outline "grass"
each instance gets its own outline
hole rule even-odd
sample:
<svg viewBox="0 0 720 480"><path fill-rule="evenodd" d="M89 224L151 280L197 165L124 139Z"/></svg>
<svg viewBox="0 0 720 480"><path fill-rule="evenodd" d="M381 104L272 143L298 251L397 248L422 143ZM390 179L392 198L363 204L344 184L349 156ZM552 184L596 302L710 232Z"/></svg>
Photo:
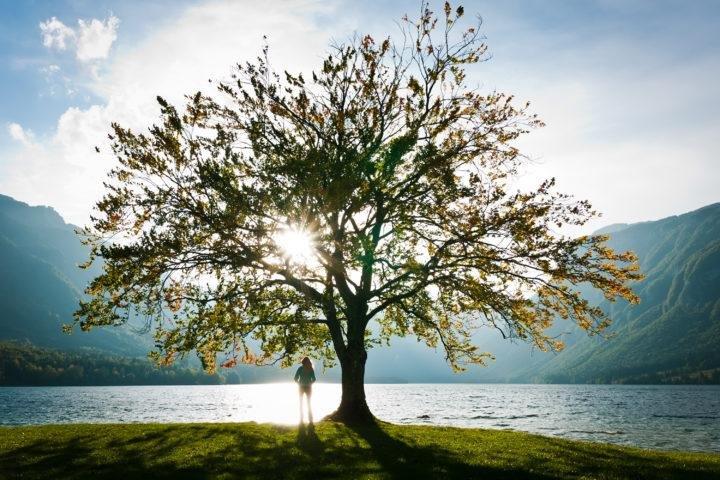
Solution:
<svg viewBox="0 0 720 480"><path fill-rule="evenodd" d="M381 423L376 426L354 427L323 421L313 429L251 423L229 424L81 424L13 427L0 427L0 479L74 479L95 478L145 479L316 478L376 478L547 479L551 478L652 479L677 478L720 479L720 453L661 452L595 443L563 440L518 432L419 426L403 426Z"/></svg>

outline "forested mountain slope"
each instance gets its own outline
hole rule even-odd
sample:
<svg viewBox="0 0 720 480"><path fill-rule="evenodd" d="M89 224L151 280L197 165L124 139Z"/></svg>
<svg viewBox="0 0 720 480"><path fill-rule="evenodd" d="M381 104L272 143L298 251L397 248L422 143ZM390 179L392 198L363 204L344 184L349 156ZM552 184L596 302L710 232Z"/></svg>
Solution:
<svg viewBox="0 0 720 480"><path fill-rule="evenodd" d="M564 333L569 347L559 354L532 352L527 344L504 341L489 330L479 332L476 338L481 348L496 355L497 360L487 368L475 367L462 374L454 374L444 362L442 352L434 352L412 338L398 339L389 347L373 348L369 353L366 378L369 382L614 382L720 382L720 207L718 203L681 215L650 222L611 225L597 232L610 234L609 244L616 250L635 250L646 279L634 286L641 299L641 305L629 305L625 302L609 303L588 289L586 297L601 306L615 320L610 330L614 335L611 339L589 338L564 321L554 327L556 333ZM150 334L141 335L128 328L99 328L87 333L77 331L71 336L61 333L61 325L70 321L86 283L97 273L96 268L85 272L76 266L87 259L87 250L79 241L72 226L67 223L50 207L32 207L0 194L0 339L27 341L37 346L68 350L90 347L100 352L143 357L151 347ZM238 378L247 381L281 380L291 374L272 368L241 367L237 370ZM337 371L331 371L323 378L337 381Z"/></svg>
<svg viewBox="0 0 720 480"><path fill-rule="evenodd" d="M149 342L132 332L130 328L112 329L97 329L88 333L75 332L72 336L61 333L62 324L70 322L86 284L97 272L97 265L89 270L80 270L77 265L88 259L88 249L82 245L74 231L76 227L65 223L58 213L48 207L33 207L0 194L0 339L27 340L37 345L64 348L93 347L106 351L124 354L142 354L146 352Z"/></svg>
<svg viewBox="0 0 720 480"><path fill-rule="evenodd" d="M614 304L604 301L600 305L615 320L612 329L614 337L609 340L598 338L580 338L566 350L541 366L529 366L516 376L537 381L566 382L640 382L676 380L706 375L720 368L720 202L685 214L656 221L633 224L612 232L608 243L617 250L634 250L638 256L641 268L647 278L635 286L642 303L632 306L623 301Z"/></svg>

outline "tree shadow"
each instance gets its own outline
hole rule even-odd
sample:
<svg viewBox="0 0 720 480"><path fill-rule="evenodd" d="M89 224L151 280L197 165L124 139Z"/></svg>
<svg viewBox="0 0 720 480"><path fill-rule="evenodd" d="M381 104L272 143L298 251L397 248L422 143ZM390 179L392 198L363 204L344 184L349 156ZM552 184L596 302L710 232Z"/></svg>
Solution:
<svg viewBox="0 0 720 480"><path fill-rule="evenodd" d="M655 480L666 479L718 480L720 476L717 470L712 470L698 463L682 463L672 458L674 452L652 452L649 456L647 451L635 448L604 444L601 451L597 443L582 441L569 442L560 438L543 438L547 454L554 456L561 455L573 464L577 472L586 477L593 478L626 478ZM536 456L531 456L532 465L536 468L543 468L544 462Z"/></svg>
<svg viewBox="0 0 720 480"><path fill-rule="evenodd" d="M533 479L595 477L620 478L718 478L719 462L714 460L683 462L671 455L528 435L518 439L517 433L489 432L454 429L426 431L418 427L401 427L381 422L371 425L348 425L332 422L322 422L315 426L292 427L254 424L108 425L53 426L0 430L0 479L114 479L151 478L176 480L222 478L383 478ZM27 441L20 438L20 433L27 434Z"/></svg>
<svg viewBox="0 0 720 480"><path fill-rule="evenodd" d="M150 479L202 479L222 477L237 478L275 478L278 472L288 472L287 478L311 478L303 475L307 471L305 459L293 452L292 429L278 426L265 426L261 428L254 424L226 425L151 425L133 429L129 435L115 433L128 425L115 425L113 434L104 436L97 426L85 426L97 433L80 435L55 435L50 439L39 439L0 453L0 479L28 478L47 479L83 479L90 478L113 479L145 478Z"/></svg>
<svg viewBox="0 0 720 480"><path fill-rule="evenodd" d="M434 478L481 479L546 479L555 477L539 473L530 472L524 469L516 469L510 468L502 469L470 464L467 459L457 454L434 445L430 446L414 445L388 433L384 427L385 423L377 420L375 424L361 425L348 425L348 427L369 444L373 455L389 478L398 479Z"/></svg>
<svg viewBox="0 0 720 480"><path fill-rule="evenodd" d="M83 426L84 434L56 434L59 427L51 434L0 453L0 478L48 479L113 479L144 478L170 479L249 478L364 478L369 476L381 478L499 478L547 478L476 467L464 463L463 459L441 449L411 445L386 433L380 426L351 426L324 421L319 436L314 426L290 427L251 424L189 425L145 425Z"/></svg>
<svg viewBox="0 0 720 480"><path fill-rule="evenodd" d="M375 425L347 425L350 429L367 442L371 449L373 458L380 464L386 476L395 479L428 478L502 479L597 478L640 479L683 479L690 478L700 480L720 479L718 472L718 462L702 461L680 462L673 453L656 452L610 445L600 445L589 442L576 442L527 434L524 440L518 440L516 432L501 432L513 437L501 439L500 443L480 433L471 436L463 435L464 449L447 450L436 441L418 445L418 436L406 436L393 425L378 421ZM442 437L452 442L454 436L449 432ZM473 459L482 461L483 465L473 464ZM477 440L473 443L469 439L473 437Z"/></svg>

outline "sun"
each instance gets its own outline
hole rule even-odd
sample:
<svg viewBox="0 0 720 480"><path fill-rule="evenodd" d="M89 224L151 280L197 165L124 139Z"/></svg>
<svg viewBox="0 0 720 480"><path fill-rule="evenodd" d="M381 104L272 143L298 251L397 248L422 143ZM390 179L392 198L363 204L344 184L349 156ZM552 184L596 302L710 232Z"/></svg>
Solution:
<svg viewBox="0 0 720 480"><path fill-rule="evenodd" d="M283 252L283 256L295 263L308 264L313 258L315 251L312 238L309 232L295 227L290 227L279 232L275 237L275 242Z"/></svg>

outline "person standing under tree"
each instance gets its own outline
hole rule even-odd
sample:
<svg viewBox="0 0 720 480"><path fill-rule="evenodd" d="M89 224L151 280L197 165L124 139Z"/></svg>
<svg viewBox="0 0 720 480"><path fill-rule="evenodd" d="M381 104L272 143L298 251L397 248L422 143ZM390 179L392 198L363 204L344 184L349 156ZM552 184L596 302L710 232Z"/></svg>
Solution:
<svg viewBox="0 0 720 480"><path fill-rule="evenodd" d="M300 414L300 423L303 424L303 393L306 397L307 401L308 419L311 426L313 423L313 419L311 405L312 383L316 381L314 370L311 361L307 356L302 359L302 365L297 370L294 377L294 381L299 384Z"/></svg>

